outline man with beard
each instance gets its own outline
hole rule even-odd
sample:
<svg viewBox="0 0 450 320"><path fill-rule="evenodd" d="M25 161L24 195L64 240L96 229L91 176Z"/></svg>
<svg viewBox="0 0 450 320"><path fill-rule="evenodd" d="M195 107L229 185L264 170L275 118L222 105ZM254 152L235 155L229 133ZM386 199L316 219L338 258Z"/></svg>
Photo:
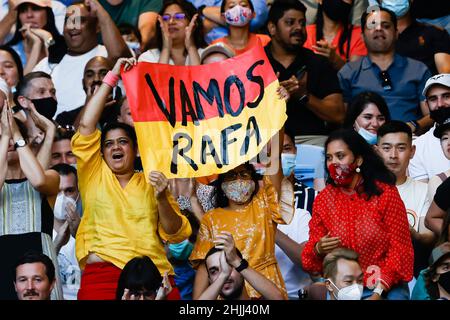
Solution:
<svg viewBox="0 0 450 320"><path fill-rule="evenodd" d="M443 123L446 119L450 117L450 74L439 74L430 78L426 83L423 93L426 98L426 103L430 111L430 117L437 122L430 130L415 140L416 152L410 163L408 168L410 176L414 179L426 182L435 175L450 169L450 162L445 156L441 149L440 139L434 135L438 125Z"/></svg>
<svg viewBox="0 0 450 320"><path fill-rule="evenodd" d="M51 75L56 88L57 94L58 106L56 115L64 111L69 111L82 105L85 99L85 93L82 87L83 70L87 62L94 56L102 56L107 57L114 62L120 57L130 57L131 53L121 35L115 23L103 7L99 4L97 0L86 0L84 1L77 1L72 5L67 8L66 13L63 33L67 47L67 53L57 62L52 62L45 58L40 61L35 67L33 71L43 71ZM99 31L104 45L98 44L98 33Z"/></svg>
<svg viewBox="0 0 450 320"><path fill-rule="evenodd" d="M225 300L251 300L244 285L244 280L248 281L251 286L261 294L262 299L269 300L283 300L283 296L280 290L269 280L260 273L249 266L247 260L243 259L241 252L236 248L232 234L228 232L221 232L216 238L214 247L209 250L205 257L205 262L210 286L199 296L198 300L216 300L219 296Z"/></svg>
<svg viewBox="0 0 450 320"><path fill-rule="evenodd" d="M287 104L287 110L288 118L286 124L287 130L292 131L296 137L296 143L303 143L323 146L326 136L331 131L330 124L339 124L344 120L345 111L341 91L336 73L326 58L314 54L311 50L302 48L307 36L305 26L306 21L305 16L306 9L303 4L295 0L284 0L274 2L269 12L268 25L268 30L272 41L264 48L274 70L277 74L281 85L285 87L290 94L290 98Z"/></svg>
<svg viewBox="0 0 450 320"><path fill-rule="evenodd" d="M56 282L55 275L55 268L50 258L44 254L30 251L24 254L24 256L20 258L15 267L15 273L14 284L18 299L21 300L50 300L50 294Z"/></svg>
<svg viewBox="0 0 450 320"><path fill-rule="evenodd" d="M395 47L398 36L397 21L396 14L386 8L378 8L362 15L361 22L364 41L368 51L368 55L359 60L346 63L338 73L339 79L344 96L344 101L348 104L359 92L372 91L382 96L386 101L393 120L399 120L407 123L415 135L419 135L423 133L433 124L428 116L428 111L422 91L426 81L432 74L425 65L421 62L396 54Z"/></svg>

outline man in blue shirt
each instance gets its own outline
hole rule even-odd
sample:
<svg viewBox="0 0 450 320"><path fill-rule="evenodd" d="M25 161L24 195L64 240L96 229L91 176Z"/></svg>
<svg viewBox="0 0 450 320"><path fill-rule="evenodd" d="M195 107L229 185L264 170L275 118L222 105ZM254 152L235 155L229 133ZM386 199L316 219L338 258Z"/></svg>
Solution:
<svg viewBox="0 0 450 320"><path fill-rule="evenodd" d="M426 132L432 123L428 115L429 111L425 103L425 98L422 93L426 80L432 75L426 65L418 61L398 55L395 51L395 44L398 37L397 20L393 12L384 8L368 13L364 13L361 19L361 23L363 30L363 37L368 51L368 55L356 61L347 63L338 73L340 84L343 91L344 100L347 104L351 102L352 98L363 91L372 91L381 95L386 101L393 120L405 121L416 135Z"/></svg>

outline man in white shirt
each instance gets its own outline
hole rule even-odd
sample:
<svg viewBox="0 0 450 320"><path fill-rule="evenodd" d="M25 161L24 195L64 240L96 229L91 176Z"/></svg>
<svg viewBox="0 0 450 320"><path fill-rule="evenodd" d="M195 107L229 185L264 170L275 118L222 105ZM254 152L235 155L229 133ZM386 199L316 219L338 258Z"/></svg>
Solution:
<svg viewBox="0 0 450 320"><path fill-rule="evenodd" d="M82 208L77 182L77 171L73 166L66 164L57 164L51 168L55 170L60 174L60 192L57 197L54 208L54 219L53 240L57 254L60 276L62 284L63 294L65 300L76 300L81 280L81 271L75 253L75 236L79 225Z"/></svg>
<svg viewBox="0 0 450 320"><path fill-rule="evenodd" d="M450 169L450 160L446 158L441 149L440 140L433 135L436 125L436 123L430 130L421 136L414 140L414 144L416 147L416 153L410 162L408 170L410 175L413 179L428 182L433 176ZM430 111L430 116L438 125L450 116L450 74L438 74L428 79L423 90L423 94L426 98L426 102Z"/></svg>
<svg viewBox="0 0 450 320"><path fill-rule="evenodd" d="M417 278L419 272L428 266L428 258L431 251L434 240L433 232L425 227L425 217L431 202L428 196L428 185L423 182L414 180L406 175L407 168L410 160L414 155L415 151L415 147L412 143L412 132L410 128L406 123L399 121L390 121L381 126L377 131L378 141L376 148L388 169L396 176L396 185L401 198L404 202L408 219L414 250L414 274Z"/></svg>
<svg viewBox="0 0 450 320"><path fill-rule="evenodd" d="M68 7L64 27L64 37L68 48L67 52L59 63L50 64L46 57L37 64L33 71L43 71L51 75L56 88L58 104L57 114L77 108L84 104L86 96L82 86L83 73L86 64L92 57L97 56L108 57L114 65L116 59L120 57L130 57L131 53L127 46L114 22L109 15L96 0L87 0L88 6L83 3L78 3ZM97 39L97 32L100 28L102 39L105 45L99 45Z"/></svg>

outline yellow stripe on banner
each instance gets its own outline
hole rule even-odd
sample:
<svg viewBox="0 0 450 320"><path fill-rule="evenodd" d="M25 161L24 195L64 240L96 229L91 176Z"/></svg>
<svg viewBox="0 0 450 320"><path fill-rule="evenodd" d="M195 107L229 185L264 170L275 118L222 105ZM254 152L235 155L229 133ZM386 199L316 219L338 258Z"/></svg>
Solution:
<svg viewBox="0 0 450 320"><path fill-rule="evenodd" d="M265 88L264 98L256 108L245 107L237 118L227 114L223 118L217 117L201 121L197 126L190 122L184 127L179 121L173 129L167 121L149 122L135 122L135 127L138 138L138 144L146 178L148 179L148 173L153 170L162 171L168 178L183 177L200 177L228 171L247 161L253 159L267 143L282 127L287 118L285 101L278 98L276 91L279 86L278 81L274 81ZM211 155L215 152L216 157ZM246 140L248 146L246 150Z"/></svg>

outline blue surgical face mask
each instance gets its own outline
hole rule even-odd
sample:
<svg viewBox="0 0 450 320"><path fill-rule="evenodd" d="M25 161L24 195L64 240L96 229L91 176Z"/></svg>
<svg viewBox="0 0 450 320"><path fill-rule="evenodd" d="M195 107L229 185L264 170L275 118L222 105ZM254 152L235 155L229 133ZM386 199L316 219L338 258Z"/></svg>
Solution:
<svg viewBox="0 0 450 320"><path fill-rule="evenodd" d="M292 173L295 167L296 159L296 154L284 153L282 153L281 156L282 168L284 177L285 176L290 176Z"/></svg>
<svg viewBox="0 0 450 320"><path fill-rule="evenodd" d="M171 256L178 260L179 260L183 261L188 259L193 249L193 244L187 239L179 243L172 244L172 243L168 245L169 253L170 251Z"/></svg>
<svg viewBox="0 0 450 320"><path fill-rule="evenodd" d="M371 145L375 145L377 142L377 135L372 133L361 127L358 131L359 134Z"/></svg>
<svg viewBox="0 0 450 320"><path fill-rule="evenodd" d="M397 18L400 18L406 15L406 14L409 10L410 6L409 0L383 0L382 3L382 7L386 9L390 10L394 12Z"/></svg>

